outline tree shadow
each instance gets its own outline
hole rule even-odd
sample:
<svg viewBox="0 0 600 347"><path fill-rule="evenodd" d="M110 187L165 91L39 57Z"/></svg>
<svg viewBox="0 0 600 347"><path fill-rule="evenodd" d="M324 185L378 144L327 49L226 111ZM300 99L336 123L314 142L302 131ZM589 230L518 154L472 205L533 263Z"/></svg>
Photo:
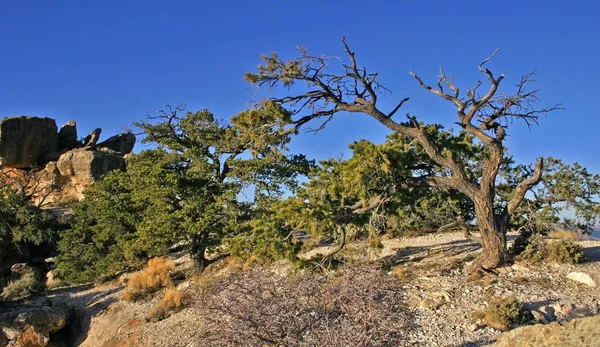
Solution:
<svg viewBox="0 0 600 347"><path fill-rule="evenodd" d="M486 346L491 344L495 342L495 339L487 338L482 338L482 339L474 341L469 341L462 344L455 346L458 347L477 347Z"/></svg>
<svg viewBox="0 0 600 347"><path fill-rule="evenodd" d="M80 305L74 304L71 312L68 326L56 334L51 336L51 343L49 346L57 347L68 346L78 346L86 340L91 324L93 318L100 315L112 304L118 301L118 298L114 295L123 289L120 287L94 292L79 296L77 294L94 286L92 285L85 285L74 288L61 288L61 295L53 298L56 302L75 303L79 301Z"/></svg>
<svg viewBox="0 0 600 347"><path fill-rule="evenodd" d="M595 262L600 262L600 246L596 246L592 247L588 247L583 249L586 261L584 262L588 263Z"/></svg>
<svg viewBox="0 0 600 347"><path fill-rule="evenodd" d="M452 257L476 251L480 249L481 245L468 239L458 240L445 243L426 246L406 247L400 248L396 253L381 259L382 262L386 264L395 265L410 262L418 262L427 258L438 255L442 255L446 258Z"/></svg>

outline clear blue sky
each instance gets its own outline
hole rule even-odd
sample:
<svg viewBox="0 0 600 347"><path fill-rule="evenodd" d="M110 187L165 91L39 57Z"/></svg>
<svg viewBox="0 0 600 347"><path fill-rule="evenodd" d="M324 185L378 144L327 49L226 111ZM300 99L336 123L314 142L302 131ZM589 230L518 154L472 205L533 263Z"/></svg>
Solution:
<svg viewBox="0 0 600 347"><path fill-rule="evenodd" d="M369 5L364 1L177 1L50 1L0 0L0 117L23 114L54 117L60 125L72 118L77 120L81 137L96 127L103 127L104 139L165 104L185 102L190 110L208 108L220 117L226 118L243 109L254 92L243 79L243 74L256 68L260 54L277 51L284 57L292 57L296 46L303 45L316 54L341 55L340 37L345 34L361 64L380 72L381 80L395 93L384 99L384 106L391 107L396 100L405 96L412 97L402 113L411 112L424 120L452 124L455 115L447 104L418 87L408 74L410 68L432 83L441 64L448 73L456 74L457 82L465 89L481 78L476 65L497 47L503 49L489 66L499 72L507 70L507 87L533 68L539 68L538 79L543 104L563 103L566 110L542 119L542 125L529 132L524 126L516 124L509 129L509 147L518 160L530 162L537 156L553 156L580 163L600 173L600 154L597 136L600 123L597 105L600 98L600 70L598 66L600 47L599 3L592 1L374 1ZM320 159L345 151L349 142L362 138L380 142L388 130L363 115L343 115L321 134L302 136L294 140L293 149Z"/></svg>

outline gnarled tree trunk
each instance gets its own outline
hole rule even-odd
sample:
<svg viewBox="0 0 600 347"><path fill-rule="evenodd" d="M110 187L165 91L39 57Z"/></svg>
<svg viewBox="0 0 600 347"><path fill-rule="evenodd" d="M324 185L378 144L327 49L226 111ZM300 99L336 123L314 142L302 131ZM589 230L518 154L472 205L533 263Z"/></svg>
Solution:
<svg viewBox="0 0 600 347"><path fill-rule="evenodd" d="M482 197L478 199L474 199L475 210L480 233L483 250L479 257L474 264L478 267L486 269L493 269L503 264L507 260L506 239L506 231L507 226L499 220L494 212L492 201L493 197Z"/></svg>

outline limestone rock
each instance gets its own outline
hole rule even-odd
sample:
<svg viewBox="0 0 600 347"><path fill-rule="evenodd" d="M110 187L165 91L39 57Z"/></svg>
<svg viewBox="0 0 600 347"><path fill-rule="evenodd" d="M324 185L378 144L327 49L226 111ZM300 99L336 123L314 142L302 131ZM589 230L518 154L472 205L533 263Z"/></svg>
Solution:
<svg viewBox="0 0 600 347"><path fill-rule="evenodd" d="M580 283L585 284L590 287L596 287L598 284L598 276L594 274L595 275L591 275L583 272L570 272L567 276L567 278L576 281Z"/></svg>
<svg viewBox="0 0 600 347"><path fill-rule="evenodd" d="M60 130L58 134L59 138L59 149L64 151L65 150L67 151L81 146L82 145L79 141L77 132L76 123L74 120L70 120L70 121L63 125Z"/></svg>
<svg viewBox="0 0 600 347"><path fill-rule="evenodd" d="M496 342L489 346L502 347L536 346L543 347L582 346L597 346L600 339L600 316L593 316L584 318L575 319L569 322L561 324L554 322L547 325L539 325L521 327L505 333L501 335Z"/></svg>
<svg viewBox="0 0 600 347"><path fill-rule="evenodd" d="M128 131L111 137L104 141L96 145L98 150L108 149L114 151L123 155L131 153L136 142L136 137L132 132Z"/></svg>
<svg viewBox="0 0 600 347"><path fill-rule="evenodd" d="M124 170L125 163L123 158L98 151L89 151L83 149L77 149L67 152L60 157L57 163L57 168L61 176L70 177L72 182L74 180L83 185L90 185L100 179L109 172L113 170Z"/></svg>
<svg viewBox="0 0 600 347"><path fill-rule="evenodd" d="M55 121L49 118L22 116L4 118L0 123L0 165L6 168L30 169L34 167L42 167L45 165L44 158L46 154L57 151L59 142L58 131Z"/></svg>

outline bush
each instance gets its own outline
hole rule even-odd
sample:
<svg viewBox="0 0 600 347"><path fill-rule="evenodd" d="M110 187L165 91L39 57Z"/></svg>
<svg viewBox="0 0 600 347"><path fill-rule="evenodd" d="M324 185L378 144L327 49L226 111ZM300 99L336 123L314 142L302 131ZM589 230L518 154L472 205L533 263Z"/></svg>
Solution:
<svg viewBox="0 0 600 347"><path fill-rule="evenodd" d="M8 285L3 289L1 297L4 300L13 300L25 297L34 294L38 293L44 290L44 285L36 278L34 274L28 273L21 278L8 283Z"/></svg>
<svg viewBox="0 0 600 347"><path fill-rule="evenodd" d="M123 299L127 301L135 301L143 297L147 294L153 293L165 287L172 287L173 283L170 276L175 270L175 263L172 261L168 261L163 258L153 258L148 261L148 266L141 271L132 274L129 278L127 284L127 289L123 294Z"/></svg>
<svg viewBox="0 0 600 347"><path fill-rule="evenodd" d="M533 317L531 313L525 309L521 302L514 296L510 296L505 298L492 300L488 307L485 317L488 326L501 331L507 331L516 327L527 324L533 321Z"/></svg>
<svg viewBox="0 0 600 347"><path fill-rule="evenodd" d="M167 318L171 313L179 311L183 306L183 302L182 293L178 289L172 288L168 288L163 297L156 306L150 312L147 318L147 320L155 322Z"/></svg>
<svg viewBox="0 0 600 347"><path fill-rule="evenodd" d="M531 237L529 244L521 254L521 258L533 262L547 262L570 263L582 263L585 259L582 246L571 240L564 240L547 242L542 235L535 235Z"/></svg>
<svg viewBox="0 0 600 347"><path fill-rule="evenodd" d="M339 268L336 276L328 277L309 272L289 277L272 274L260 268L218 279L202 289L197 306L206 322L208 333L203 345L262 345L267 344L291 346L345 346L351 341L353 346L402 345L406 332L411 329L412 320L409 311L401 304L402 298L401 283L391 276L386 276L379 271L362 267L346 267Z"/></svg>
<svg viewBox="0 0 600 347"><path fill-rule="evenodd" d="M585 259L582 246L570 240L562 240L548 243L547 248L548 256L548 260L561 263L582 263Z"/></svg>

